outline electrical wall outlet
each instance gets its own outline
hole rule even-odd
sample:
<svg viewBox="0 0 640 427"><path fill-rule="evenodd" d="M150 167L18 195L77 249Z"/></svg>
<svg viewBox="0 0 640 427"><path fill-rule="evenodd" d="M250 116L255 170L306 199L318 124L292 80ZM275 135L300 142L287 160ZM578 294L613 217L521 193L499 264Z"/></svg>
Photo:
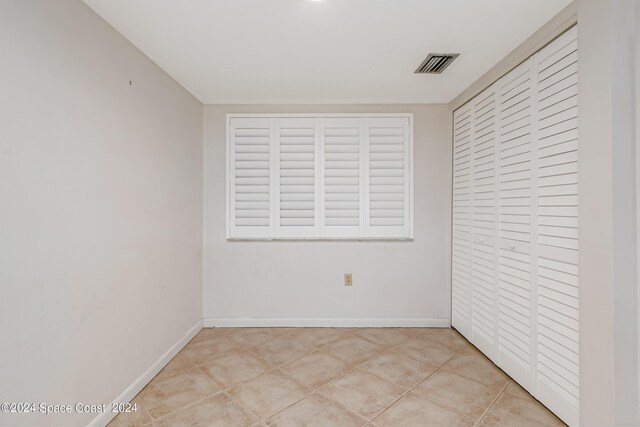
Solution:
<svg viewBox="0 0 640 427"><path fill-rule="evenodd" d="M351 273L347 273L345 274L344 275L344 285L347 286L352 286L353 282L352 281L352 275Z"/></svg>

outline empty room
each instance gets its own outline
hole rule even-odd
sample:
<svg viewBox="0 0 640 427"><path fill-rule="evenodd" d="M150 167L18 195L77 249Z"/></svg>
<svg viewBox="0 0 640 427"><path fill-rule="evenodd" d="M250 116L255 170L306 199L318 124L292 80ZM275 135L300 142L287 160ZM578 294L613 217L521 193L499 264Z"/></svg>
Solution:
<svg viewBox="0 0 640 427"><path fill-rule="evenodd" d="M640 169L640 107L640 1L629 0L0 0L0 426L437 427L640 426Z"/></svg>

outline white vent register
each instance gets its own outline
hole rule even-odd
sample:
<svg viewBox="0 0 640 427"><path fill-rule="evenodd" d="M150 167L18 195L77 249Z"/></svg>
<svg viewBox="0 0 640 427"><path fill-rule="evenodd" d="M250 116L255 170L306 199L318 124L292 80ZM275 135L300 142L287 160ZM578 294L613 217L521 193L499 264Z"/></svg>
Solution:
<svg viewBox="0 0 640 427"><path fill-rule="evenodd" d="M412 190L412 162L413 114L228 114L227 122L227 239L363 239L409 239L413 238Z"/></svg>

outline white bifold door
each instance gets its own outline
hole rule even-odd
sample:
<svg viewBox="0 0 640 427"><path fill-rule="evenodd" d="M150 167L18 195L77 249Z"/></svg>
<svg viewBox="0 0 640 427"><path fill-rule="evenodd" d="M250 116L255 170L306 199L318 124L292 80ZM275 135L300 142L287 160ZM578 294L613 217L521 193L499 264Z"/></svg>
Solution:
<svg viewBox="0 0 640 427"><path fill-rule="evenodd" d="M578 225L577 27L574 26L548 45L454 112L454 124L452 298L452 325L521 385L571 426L579 424L578 297Z"/></svg>

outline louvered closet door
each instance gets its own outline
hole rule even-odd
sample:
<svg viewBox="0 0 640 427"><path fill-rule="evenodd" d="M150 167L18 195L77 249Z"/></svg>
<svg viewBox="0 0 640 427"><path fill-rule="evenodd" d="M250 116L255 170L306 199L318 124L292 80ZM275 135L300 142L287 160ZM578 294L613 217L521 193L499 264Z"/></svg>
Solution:
<svg viewBox="0 0 640 427"><path fill-rule="evenodd" d="M343 238L351 237L356 238L362 236L362 231L364 227L364 211L362 207L363 196L360 185L361 179L364 174L364 166L360 160L363 149L363 131L362 120L358 118L321 118L319 123L320 133L320 154L322 167L320 173L321 192L320 215L320 227L319 232L322 237Z"/></svg>
<svg viewBox="0 0 640 427"><path fill-rule="evenodd" d="M410 150L409 119L405 117L396 118L365 118L365 126L367 139L368 157L367 169L368 191L366 215L368 237L411 237L410 216L410 177L411 169Z"/></svg>
<svg viewBox="0 0 640 427"><path fill-rule="evenodd" d="M270 207L271 177L270 161L271 157L271 123L269 119L255 118L231 118L229 125L229 188L229 237L233 238L252 237L270 237L272 230L272 224Z"/></svg>
<svg viewBox="0 0 640 427"><path fill-rule="evenodd" d="M278 164L275 180L275 185L277 189L275 193L276 218L274 231L276 237L285 238L289 237L293 238L316 237L317 212L315 206L317 160L316 149L316 128L317 120L313 118L280 118L274 121L275 145L274 149Z"/></svg>
<svg viewBox="0 0 640 427"><path fill-rule="evenodd" d="M534 145L532 119L533 100L532 81L532 62L531 58L498 81L499 107L499 218L498 354L499 365L529 391L533 383L532 356L534 350L532 326L534 297L532 289L533 276L532 265L533 214L532 209L532 151Z"/></svg>
<svg viewBox="0 0 640 427"><path fill-rule="evenodd" d="M452 243L452 325L467 338L471 340L471 281L472 259L471 255L472 221L471 215L472 201L472 171L473 144L472 131L472 110L471 103L467 103L454 112L454 129L453 180L453 199L452 226L453 230Z"/></svg>
<svg viewBox="0 0 640 427"><path fill-rule="evenodd" d="M571 425L578 425L579 370L578 343L578 199L577 60L577 30L575 26L537 54L536 59L538 138L537 162L538 222L538 243L537 248L538 292L537 333L538 349L537 372L537 397Z"/></svg>
<svg viewBox="0 0 640 427"><path fill-rule="evenodd" d="M472 338L475 345L491 358L495 359L497 352L497 299L498 213L498 196L497 179L498 175L497 142L499 111L495 86L491 86L471 101L473 112L473 137L472 224L473 228L472 247Z"/></svg>

